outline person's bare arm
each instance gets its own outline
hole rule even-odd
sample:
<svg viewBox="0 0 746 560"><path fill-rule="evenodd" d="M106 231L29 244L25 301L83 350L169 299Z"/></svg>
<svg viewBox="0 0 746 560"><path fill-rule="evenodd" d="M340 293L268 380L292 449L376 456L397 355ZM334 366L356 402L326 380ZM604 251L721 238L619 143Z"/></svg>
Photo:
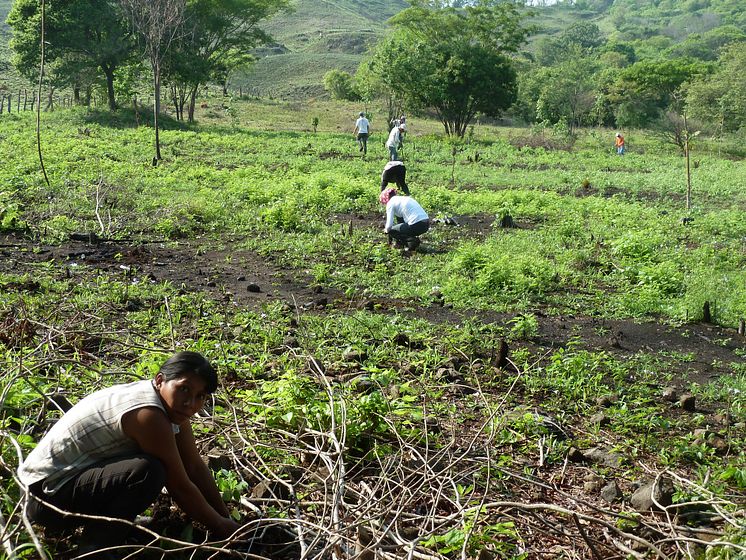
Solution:
<svg viewBox="0 0 746 560"><path fill-rule="evenodd" d="M142 451L159 459L164 465L166 472L166 487L178 506L193 519L202 523L222 538L228 537L240 527L237 523L223 515L211 505L195 483L188 476L174 436L171 423L163 412L156 408L146 407L127 412L122 419L122 424L125 434L136 442Z"/></svg>
<svg viewBox="0 0 746 560"><path fill-rule="evenodd" d="M229 511L222 498L213 476L208 467L203 460L197 448L191 425L186 424L181 427L180 433L175 436L176 444L187 474L190 479L199 489L207 501L217 512L226 517L230 515Z"/></svg>

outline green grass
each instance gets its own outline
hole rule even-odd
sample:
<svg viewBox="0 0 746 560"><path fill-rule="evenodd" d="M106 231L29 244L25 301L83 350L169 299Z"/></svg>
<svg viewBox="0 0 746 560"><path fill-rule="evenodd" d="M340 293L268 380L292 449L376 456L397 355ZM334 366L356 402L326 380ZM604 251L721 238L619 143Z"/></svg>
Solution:
<svg viewBox="0 0 746 560"><path fill-rule="evenodd" d="M399 471L417 477L414 457L430 455L438 459L425 469L413 501L371 497L354 524L369 524L399 508L416 521L425 491L428 504L442 500L449 508L503 501L554 501L529 494L537 482L570 484L585 503L599 499L581 489L589 471L619 481L626 491L664 468L677 474L677 502L718 499L718 508L737 521L729 540L742 539L746 464L743 431L726 433L731 450L726 456L693 439L693 429L711 426L713 413L730 413L734 423L746 421L744 365L721 364L722 378L694 387L700 411L688 415L659 398L661 384L674 382L696 356L642 350L623 356L584 347L582 341L538 343L545 315L683 322L696 319L705 299L716 302L715 320L730 327L746 312L742 214L746 203L744 167L698 144L692 222L684 225L682 156L641 131L630 133L630 153L622 158L610 153L611 131L585 131L573 151L515 147L530 131L477 125L469 143L456 146L439 135L439 123L413 115L404 150L411 192L433 216L495 217L509 212L520 227L506 230L488 226L482 239L472 229L437 225L423 238L427 251L406 257L385 245L380 229L379 178L385 159L380 107L372 107L374 134L368 158L361 158L350 133L357 107L349 103L254 101L209 96L193 127L163 118L163 163L152 167L152 128L134 125L133 115L76 109L42 114L42 145L51 187L39 175L32 114L0 116L0 142L11 147L0 169L0 230L39 243L64 243L70 231L100 231L94 205L97 187L106 207L104 234L129 245L227 248L230 256L251 248L285 273L345 295L326 310L302 312L270 299L256 311L168 282L150 282L137 267L107 269L17 257L20 269L0 273L0 368L2 460L11 470L17 461L11 438L27 453L47 418L39 392L63 389L74 400L96 388L151 375L173 345L201 351L218 366L224 381L214 407L214 429L195 421L199 441L210 437L210 449L256 466L219 474L221 490L233 498L257 482L254 472L281 477L291 468L298 496L315 496L296 503L305 519L329 528L327 508L318 508L317 457L296 434L314 434L310 443L328 445L332 429L344 447L346 487L389 480ZM531 528L520 518L502 524L504 509L495 508L476 518L472 511L419 535L420 551L488 548L502 558L515 558L523 547L536 545ZM625 458L621 468L565 462L570 445L585 449L610 445ZM508 340L516 369L497 369L491 361L500 338ZM435 285L461 315L449 322L431 307ZM18 524L16 485L8 484L0 502L5 518ZM588 421L608 393L619 398L604 411L610 426L601 429ZM545 419L550 416L575 433L570 439L559 438ZM259 504L277 518L297 515L279 503ZM585 528L602 547L604 527L590 521ZM487 322L479 321L479 311L508 312ZM568 493L562 505L585 511ZM548 522L559 524L565 518L537 511ZM602 506L624 516L627 504ZM348 216L365 219L349 233ZM318 133L310 132L311 117L319 116ZM375 301L387 301L386 313L377 311ZM675 558L674 543L659 542ZM61 551L67 543L46 543ZM607 528L618 519L606 515Z"/></svg>
<svg viewBox="0 0 746 560"><path fill-rule="evenodd" d="M230 85L232 92L237 93L239 88L251 95L288 99L310 99L316 97L326 97L326 93L323 84L323 77L329 70L339 69L354 73L362 58L361 55L333 53L324 54L303 52L272 55L259 59L248 72L237 72L231 77Z"/></svg>
<svg viewBox="0 0 746 560"><path fill-rule="evenodd" d="M529 309L538 305L560 310L581 310L611 317L666 317L677 322L700 317L705 300L716 306L718 322L733 327L746 313L746 300L741 289L746 261L741 249L746 230L740 217L746 205L746 171L738 163L702 152L694 175L692 223L684 224L684 180L681 157L640 134L640 145L650 144L646 152L616 157L606 145L610 133L591 132L574 152L514 148L508 140L517 131L481 126L473 141L457 153L454 167L450 143L430 134L419 136L419 128L437 128L437 124L414 119L404 152L412 191L432 216L512 214L520 229L492 231L482 243L440 225L427 236L436 254L403 260L380 244L380 233L374 229L356 231L352 246L339 239L335 214L357 212L378 215L377 182L385 157L382 133L373 136L368 160L359 159L350 133L355 113L352 106L250 103L232 100L227 109L208 107L217 124L167 128L162 133L164 164L155 169L149 166L152 132L148 127L111 129L96 123L101 114L81 110L45 116L43 133L46 169L52 179L51 189L42 184L35 159L32 114L3 119L0 134L16 148L0 172L7 207L45 235L61 239L71 230L94 229L92 182L100 176L109 186L109 199L117 202L112 227L117 235L164 235L168 237L227 234L246 238L245 246L272 254L290 264L311 255L322 263L334 253L339 260L332 283L340 289L421 299L437 284L455 306L505 311ZM319 115L319 133L308 134L313 116Z"/></svg>

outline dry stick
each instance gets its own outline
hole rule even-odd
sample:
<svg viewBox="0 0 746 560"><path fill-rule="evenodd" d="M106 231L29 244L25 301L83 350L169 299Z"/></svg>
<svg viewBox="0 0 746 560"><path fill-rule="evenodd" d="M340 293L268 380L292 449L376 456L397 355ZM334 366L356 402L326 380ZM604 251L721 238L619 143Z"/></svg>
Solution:
<svg viewBox="0 0 746 560"><path fill-rule="evenodd" d="M311 363L315 369L317 374L323 382L329 399L331 427L328 436L334 448L338 467L331 472L338 474L335 484L334 499L332 513L332 518L333 528L338 531L341 527L341 522L339 510L343 503L344 499L345 477L345 470L343 458L343 449L346 438L346 408L343 401L340 399L339 408L342 419L341 436L341 441L337 438L336 431L337 430L335 408L335 402L333 390L321 367L315 359L311 357ZM341 551L335 548L333 557L341 557Z"/></svg>
<svg viewBox="0 0 746 560"><path fill-rule="evenodd" d="M578 530L581 536L586 543L589 547L592 553L593 557L598 560L602 560L603 558L587 535L578 518L577 514L573 513L573 519Z"/></svg>
<svg viewBox="0 0 746 560"><path fill-rule="evenodd" d="M22 516L22 521L31 539L34 546L42 560L49 560L48 556L44 550L27 516L26 511L25 502L28 498L28 492L23 484L14 473L13 478L16 483L23 491L23 498L24 502L21 506ZM1 430L0 435L9 439L15 449L19 465L23 459L23 454L20 446L14 437L10 434Z"/></svg>
<svg viewBox="0 0 746 560"><path fill-rule="evenodd" d="M8 560L16 560L17 558L10 537L8 529L9 524L6 521L3 515L2 510L0 510L0 539L2 542L3 550L4 548Z"/></svg>
<svg viewBox="0 0 746 560"><path fill-rule="evenodd" d="M42 172L47 185L49 188L50 184L44 165L41 147L40 132L40 125L41 99L42 85L44 73L45 55L45 0L41 0L40 8L41 16L41 30L40 49L41 53L40 60L39 86L38 87L39 102L37 106L36 123L36 131L38 155Z"/></svg>
<svg viewBox="0 0 746 560"><path fill-rule="evenodd" d="M101 186L103 182L103 178L101 175L96 185L95 202L95 215L98 221L100 229L100 235L104 237L105 231L105 227L99 212L101 203L100 196L100 192Z"/></svg>

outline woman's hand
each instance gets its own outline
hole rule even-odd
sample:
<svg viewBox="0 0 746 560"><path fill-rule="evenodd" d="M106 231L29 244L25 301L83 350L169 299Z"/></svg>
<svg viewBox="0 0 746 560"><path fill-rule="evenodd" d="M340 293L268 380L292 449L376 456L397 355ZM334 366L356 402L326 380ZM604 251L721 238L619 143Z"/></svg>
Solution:
<svg viewBox="0 0 746 560"><path fill-rule="evenodd" d="M222 539L226 539L241 529L242 525L230 518L223 518L223 520L219 527L216 528L216 533L218 537Z"/></svg>

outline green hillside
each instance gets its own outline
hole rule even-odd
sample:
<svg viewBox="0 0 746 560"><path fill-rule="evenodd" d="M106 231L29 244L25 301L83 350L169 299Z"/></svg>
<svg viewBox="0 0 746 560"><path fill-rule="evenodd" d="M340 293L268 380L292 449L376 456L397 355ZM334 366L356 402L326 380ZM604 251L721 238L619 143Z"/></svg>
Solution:
<svg viewBox="0 0 746 560"><path fill-rule="evenodd" d="M243 93L256 96L282 98L308 98L326 95L323 85L323 75L331 69L341 69L353 73L360 62L360 55L335 53L308 53L302 52L267 56L259 60L249 72L239 72L232 80L232 90L240 88Z"/></svg>
<svg viewBox="0 0 746 560"><path fill-rule="evenodd" d="M386 20L408 6L404 0L299 0L291 13L281 14L263 26L273 37L278 46L267 55L262 57L251 71L237 73L231 80L232 88L289 98L324 95L323 76L328 70L336 68L352 72L356 69L363 55L387 31Z"/></svg>

